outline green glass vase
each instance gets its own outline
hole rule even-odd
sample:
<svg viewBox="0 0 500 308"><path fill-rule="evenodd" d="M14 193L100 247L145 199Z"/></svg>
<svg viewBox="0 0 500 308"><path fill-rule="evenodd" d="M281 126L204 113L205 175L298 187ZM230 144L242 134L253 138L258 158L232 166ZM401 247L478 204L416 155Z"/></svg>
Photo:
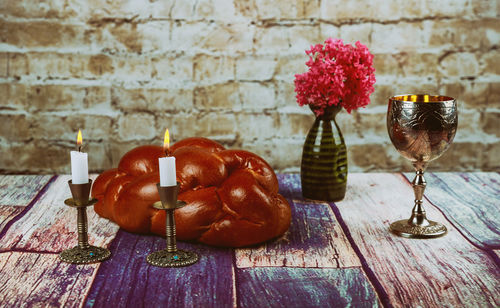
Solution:
<svg viewBox="0 0 500 308"><path fill-rule="evenodd" d="M307 135L303 148L301 167L301 177L302 193L304 198L327 201L340 201L345 197L348 170L347 163L347 152L343 136L334 118L342 108L341 106L331 106L326 108L323 115L317 116L313 125Z"/></svg>

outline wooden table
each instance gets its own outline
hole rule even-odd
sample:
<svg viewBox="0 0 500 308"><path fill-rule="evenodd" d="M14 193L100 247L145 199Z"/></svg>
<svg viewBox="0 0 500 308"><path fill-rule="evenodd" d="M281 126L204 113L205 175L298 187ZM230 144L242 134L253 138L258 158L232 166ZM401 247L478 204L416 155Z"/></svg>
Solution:
<svg viewBox="0 0 500 308"><path fill-rule="evenodd" d="M450 231L445 237L429 240L405 239L389 234L389 222L410 216L413 194L408 179L412 174L371 173L367 174L350 174L347 196L342 202L334 203L305 201L301 196L299 175L279 175L280 189L292 206L293 217L290 229L282 238L261 246L244 249L220 249L195 244L179 243L179 247L195 250L201 255L200 262L193 266L180 269L155 268L145 262L146 255L165 246L164 239L154 236L143 236L127 233L88 209L90 244L109 247L113 257L104 263L78 266L59 262L58 252L77 244L76 211L64 205L63 200L69 197L68 176L0 176L0 306L131 307L232 307L339 307L343 306L364 307L380 306L389 307L500 307L500 173L427 173L428 184L424 204L430 218L445 223Z"/></svg>

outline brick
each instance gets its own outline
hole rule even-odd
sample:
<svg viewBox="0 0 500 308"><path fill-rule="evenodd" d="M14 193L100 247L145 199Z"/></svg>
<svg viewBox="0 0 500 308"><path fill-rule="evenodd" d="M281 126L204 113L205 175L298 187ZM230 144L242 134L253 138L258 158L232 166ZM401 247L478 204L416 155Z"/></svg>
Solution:
<svg viewBox="0 0 500 308"><path fill-rule="evenodd" d="M453 48L454 49L459 47L466 48L478 48L479 45L482 48L488 48L500 44L500 35L498 35L498 20L493 18L487 18L479 20L438 20L428 24L425 32L430 33L429 41L428 43L430 47L449 48Z"/></svg>
<svg viewBox="0 0 500 308"><path fill-rule="evenodd" d="M247 19L255 20L257 17L257 9L255 0L234 0L234 4L236 13L239 16L241 16Z"/></svg>
<svg viewBox="0 0 500 308"><path fill-rule="evenodd" d="M484 63L484 72L487 74L496 75L500 75L500 54L497 49L495 49L487 53L482 56L482 60Z"/></svg>
<svg viewBox="0 0 500 308"><path fill-rule="evenodd" d="M290 138L305 138L307 135L315 120L315 116L311 113L312 114L306 114L280 113L278 118L276 122L277 130L276 135L281 137Z"/></svg>
<svg viewBox="0 0 500 308"><path fill-rule="evenodd" d="M260 156L271 165L272 168L277 172L293 166L300 166L302 151L304 140L286 139L279 139L275 138L272 140L267 140L263 141L259 140L256 141L244 142L241 147L245 150L250 151Z"/></svg>
<svg viewBox="0 0 500 308"><path fill-rule="evenodd" d="M193 58L186 56L169 55L167 56L163 56L155 57L151 58L151 64L152 68L151 73L151 77L161 80L167 80L178 83L184 83L193 79ZM136 71L133 67L130 71Z"/></svg>
<svg viewBox="0 0 500 308"><path fill-rule="evenodd" d="M340 38L340 27L339 27L335 25L325 23L321 22L323 23L320 23L320 41L324 41L328 38Z"/></svg>
<svg viewBox="0 0 500 308"><path fill-rule="evenodd" d="M91 56L88 62L88 69L92 74L100 76L101 75L108 73L112 74L114 71L114 67L112 61L112 60L109 56L102 54L97 54L99 55L95 55Z"/></svg>
<svg viewBox="0 0 500 308"><path fill-rule="evenodd" d="M77 47L81 48L83 43L85 43L84 34L84 28L79 25L60 24L60 23L44 21L20 22L9 22L4 20L0 20L0 42L18 47L60 47L64 46L65 48L72 47Z"/></svg>
<svg viewBox="0 0 500 308"><path fill-rule="evenodd" d="M259 54L270 54L281 53L286 50L290 47L288 35L288 30L286 27L278 26L274 26L272 27L260 27L255 30L255 34L254 43L253 49Z"/></svg>
<svg viewBox="0 0 500 308"><path fill-rule="evenodd" d="M280 107L291 106L297 106L295 88L293 82L282 82L280 81L275 83L276 93L277 91L276 98L276 105ZM303 107L306 108L308 107Z"/></svg>
<svg viewBox="0 0 500 308"><path fill-rule="evenodd" d="M6 140L21 141L25 141L33 138L33 133L31 128L31 124L33 120L30 116L14 114L0 114L0 136Z"/></svg>
<svg viewBox="0 0 500 308"><path fill-rule="evenodd" d="M0 77L4 77L4 78L8 77L8 53L0 53Z"/></svg>
<svg viewBox="0 0 500 308"><path fill-rule="evenodd" d="M279 124L277 120L277 114L256 114L238 113L236 118L237 124L235 131L238 135L240 140L244 141L244 142L253 140L271 138L276 135L276 129L279 128Z"/></svg>
<svg viewBox="0 0 500 308"><path fill-rule="evenodd" d="M30 75L42 78L50 77L53 78L77 78L85 76L95 76L89 73L88 65L89 57L87 56L68 53L57 53L31 52L26 54L14 54L11 58L11 62L16 62L16 67L14 70L14 76Z"/></svg>
<svg viewBox="0 0 500 308"><path fill-rule="evenodd" d="M232 82L228 82L230 83L218 84L205 87L197 87L194 91L194 104L196 108L203 110L212 110L223 109L236 110L241 109L240 95L238 89L238 84Z"/></svg>
<svg viewBox="0 0 500 308"><path fill-rule="evenodd" d="M138 140L150 140L154 138L157 134L155 119L156 118L152 115L145 113L134 112L129 114L121 115L118 120L118 135L121 141Z"/></svg>
<svg viewBox="0 0 500 308"><path fill-rule="evenodd" d="M331 0L322 0L320 13L322 19L339 20L349 20L356 18L368 18L372 17L372 12L371 7L369 2L360 0L353 1Z"/></svg>
<svg viewBox="0 0 500 308"><path fill-rule="evenodd" d="M480 118L481 114L474 110L467 110L462 103L461 105L459 100L458 105L458 122L457 131L453 142L463 142L471 139L471 135L479 139L485 135L481 131Z"/></svg>
<svg viewBox="0 0 500 308"><path fill-rule="evenodd" d="M480 122L485 133L489 134L494 135L497 137L500 137L500 113L498 112L488 112L486 111L482 113Z"/></svg>
<svg viewBox="0 0 500 308"><path fill-rule="evenodd" d="M105 110L109 110L111 105L111 89L107 87L94 86L84 87L85 95L83 102L85 108L92 109Z"/></svg>
<svg viewBox="0 0 500 308"><path fill-rule="evenodd" d="M395 85L389 85L379 84L375 83L374 88L375 91L371 94L370 99L370 106L387 105L388 103L389 98L393 96L404 92L396 92L396 88Z"/></svg>
<svg viewBox="0 0 500 308"><path fill-rule="evenodd" d="M443 155L430 163L427 171L449 171L462 172L475 170L479 170L482 165L482 159L483 153L487 147L485 144L478 142L453 142ZM488 154L492 156L492 153Z"/></svg>
<svg viewBox="0 0 500 308"><path fill-rule="evenodd" d="M190 22L178 21L172 24L171 31L171 42L169 50L184 51L188 51L192 52L195 50L201 50L206 47L203 46L205 42L209 39L209 35L217 32L218 27L215 23L195 22ZM215 45L220 47L224 46L217 45L221 42L219 41L211 43Z"/></svg>
<svg viewBox="0 0 500 308"><path fill-rule="evenodd" d="M212 83L226 81L230 80L234 80L235 75L234 70L235 62L234 58L230 57L220 56L213 56L201 54L195 57L193 63L194 81L210 82Z"/></svg>
<svg viewBox="0 0 500 308"><path fill-rule="evenodd" d="M461 17L471 15L470 2L482 2L478 1L454 0L440 0L439 2L428 0L424 2L424 7L427 16L444 17Z"/></svg>
<svg viewBox="0 0 500 308"><path fill-rule="evenodd" d="M14 143L7 147L0 147L0 170L4 170L7 173L43 173L47 174L60 173L70 173L70 149L62 145L43 140L36 140L32 142Z"/></svg>
<svg viewBox="0 0 500 308"><path fill-rule="evenodd" d="M308 49L312 44L316 44L321 42L325 40L320 36L320 30L318 26L314 25L297 25L288 28L289 35L287 36L289 41L288 44L289 48L286 48L286 46L282 46L282 48L290 53L298 53L303 52Z"/></svg>
<svg viewBox="0 0 500 308"><path fill-rule="evenodd" d="M28 98L30 103L29 110L42 110L46 111L61 110L78 110L84 108L85 88L80 86L58 85L33 85L29 87Z"/></svg>
<svg viewBox="0 0 500 308"><path fill-rule="evenodd" d="M360 145L349 145L349 140L346 140L348 153L348 167L350 172L385 170L395 171L412 170L408 161L399 155L395 148L390 143L386 144L369 144L371 143Z"/></svg>
<svg viewBox="0 0 500 308"><path fill-rule="evenodd" d="M141 1L117 0L109 1L90 0L81 2L90 10L87 14L83 15L83 17L88 16L93 20L106 19L111 15L115 18L130 19L136 16L139 18L147 18L151 17L158 18L168 18L175 2L174 0L152 1L145 2Z"/></svg>
<svg viewBox="0 0 500 308"><path fill-rule="evenodd" d="M132 54L127 54L126 56L120 57L113 57L114 76L118 76L118 78L123 79L130 79L136 81L149 81L152 76L153 78L153 71L156 69L151 62L153 60L148 57L134 55Z"/></svg>
<svg viewBox="0 0 500 308"><path fill-rule="evenodd" d="M496 143L489 144L484 146L484 150L482 153L482 162L481 169L479 170L486 171L491 171L500 172L500 155L497 154L500 153L500 142L496 142Z"/></svg>
<svg viewBox="0 0 500 308"><path fill-rule="evenodd" d="M308 1L306 0L282 1L261 0L256 0L255 2L258 13L258 18L266 20L293 19L315 18L319 17L319 0Z"/></svg>
<svg viewBox="0 0 500 308"><path fill-rule="evenodd" d="M478 63L478 59L474 53L452 53L442 58L439 64L440 69L439 72L443 75L441 76L449 77L458 76L456 77L471 76L475 76L479 74L481 70L480 64Z"/></svg>
<svg viewBox="0 0 500 308"><path fill-rule="evenodd" d="M368 47L373 53L372 48L371 39L373 31L373 25L368 23L364 23L362 24L344 25L340 27L339 32L339 38L343 39L345 43L353 44L357 41L359 41Z"/></svg>
<svg viewBox="0 0 500 308"><path fill-rule="evenodd" d="M438 62L438 55L431 53L402 52L395 54L374 54L374 66L376 70L376 75L410 76L411 77L415 76L436 77L438 74L439 69Z"/></svg>
<svg viewBox="0 0 500 308"><path fill-rule="evenodd" d="M236 64L236 78L239 80L253 81L251 80L260 81L269 80L273 77L277 63L277 57L273 56L246 56L237 59Z"/></svg>
<svg viewBox="0 0 500 308"><path fill-rule="evenodd" d="M182 89L165 89L131 88L117 88L112 89L112 100L116 107L125 111L175 111L191 109L193 105L193 95L192 90Z"/></svg>
<svg viewBox="0 0 500 308"><path fill-rule="evenodd" d="M305 64L309 58L305 53L298 55L280 56L276 65L275 72L275 79L282 80L288 82L293 82L296 74L300 74L305 72L309 69Z"/></svg>
<svg viewBox="0 0 500 308"><path fill-rule="evenodd" d="M14 83L0 83L0 107L13 110L22 110L28 107L28 98L27 91L28 87L24 84Z"/></svg>
<svg viewBox="0 0 500 308"><path fill-rule="evenodd" d="M110 99L110 89L106 87L92 86L87 87L71 85L63 85L56 84L52 85L32 85L27 89L28 93L29 107L27 108L31 111L36 110L52 111L61 110L80 110L84 108L109 107Z"/></svg>
<svg viewBox="0 0 500 308"><path fill-rule="evenodd" d="M89 144L99 140L108 140L113 138L113 119L106 116L77 113L65 116L55 115L45 116L36 118L33 123L33 130L32 134L34 139L44 139L48 140L53 139L61 140L76 144L76 139L78 130L82 131L83 140L85 147Z"/></svg>
<svg viewBox="0 0 500 308"><path fill-rule="evenodd" d="M358 30L355 29L351 32L355 38L358 37L355 32L363 30L360 41L369 47L372 53L386 53L403 52L409 50L425 50L429 45L428 31L423 27L422 23L416 23L400 22L396 24L375 24L367 25ZM370 44L365 44L366 35L370 35L368 37ZM343 35L343 26L341 29L341 34ZM371 34L367 31L370 27ZM389 37L391 41L387 41Z"/></svg>
<svg viewBox="0 0 500 308"><path fill-rule="evenodd" d="M129 52L138 54L155 51L167 51L172 49L170 38L171 24L165 21L150 21L146 23L138 23L133 21L125 22L112 22L106 20L94 20L91 24L95 30L89 34L93 42L98 44L101 48L110 50L114 52Z"/></svg>
<svg viewBox="0 0 500 308"><path fill-rule="evenodd" d="M440 87L440 94L451 96L457 99L459 105L464 104L470 108L483 108L485 107L496 108L500 107L500 83L475 82L465 81L461 81L463 82L444 84Z"/></svg>
<svg viewBox="0 0 500 308"><path fill-rule="evenodd" d="M200 20L214 20L227 22L230 21L239 20L238 16L235 15L236 11L235 6L232 0L204 0L200 1L196 1L194 11L194 18Z"/></svg>
<svg viewBox="0 0 500 308"><path fill-rule="evenodd" d="M28 75L30 71L29 66L29 61L27 55L22 53L9 53L8 73L9 77L14 77L18 78L25 75Z"/></svg>
<svg viewBox="0 0 500 308"><path fill-rule="evenodd" d="M202 48L212 51L223 51L232 50L240 52L247 52L252 50L254 34L254 27L246 24L231 24L227 25L219 25L209 31L202 41Z"/></svg>
<svg viewBox="0 0 500 308"><path fill-rule="evenodd" d="M276 107L275 94L273 85L269 83L261 83L245 82L239 84L239 91L243 107L243 109L257 109L261 110Z"/></svg>
<svg viewBox="0 0 500 308"><path fill-rule="evenodd" d="M209 137L226 137L229 139L234 139L234 128L236 125L235 115L231 113L232 114L212 113L205 114L199 114L196 119L195 124L194 133L196 136Z"/></svg>
<svg viewBox="0 0 500 308"><path fill-rule="evenodd" d="M4 15L21 18L59 18L59 19L75 17L83 13L82 10L86 12L85 3L84 2L72 0L71 1L57 0L51 0L40 2L34 2L27 0L22 0L10 1L0 1L0 10Z"/></svg>

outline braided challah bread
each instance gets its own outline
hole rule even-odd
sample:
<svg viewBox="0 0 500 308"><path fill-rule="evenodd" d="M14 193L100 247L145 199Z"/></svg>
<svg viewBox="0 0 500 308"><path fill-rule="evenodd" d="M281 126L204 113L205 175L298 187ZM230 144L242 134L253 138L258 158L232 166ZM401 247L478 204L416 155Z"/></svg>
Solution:
<svg viewBox="0 0 500 308"><path fill-rule="evenodd" d="M217 142L204 138L188 138L178 142L171 147L171 154L176 157L176 166L177 180L180 184L178 199L187 202L186 206L175 211L178 240L195 241L215 246L238 247L260 243L282 235L289 228L291 217L290 206L284 197L278 194L278 181L272 168L261 158L253 153L241 150L227 150ZM99 215L115 222L122 228L130 232L139 233L153 233L164 236L165 232L165 211L155 209L151 206L160 199L156 185L159 181L158 158L165 155L161 147L148 145L135 148L124 155L117 168L105 171L95 181L91 193L98 201L94 208Z"/></svg>

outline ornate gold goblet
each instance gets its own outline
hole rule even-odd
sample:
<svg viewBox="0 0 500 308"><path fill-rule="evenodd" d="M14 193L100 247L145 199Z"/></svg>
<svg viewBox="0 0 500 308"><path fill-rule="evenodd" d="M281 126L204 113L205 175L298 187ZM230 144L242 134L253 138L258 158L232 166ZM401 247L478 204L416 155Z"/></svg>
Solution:
<svg viewBox="0 0 500 308"><path fill-rule="evenodd" d="M411 161L416 171L416 176L412 183L415 196L415 204L410 218L406 220L400 220L390 224L390 230L397 235L410 238L429 238L438 237L446 234L447 230L443 224L428 220L422 205L422 200L426 183L423 175L428 163L442 155L450 145L455 135L458 121L456 99L446 96L418 94L416 95L400 95L389 98L387 121L388 133L393 144L403 157Z"/></svg>

